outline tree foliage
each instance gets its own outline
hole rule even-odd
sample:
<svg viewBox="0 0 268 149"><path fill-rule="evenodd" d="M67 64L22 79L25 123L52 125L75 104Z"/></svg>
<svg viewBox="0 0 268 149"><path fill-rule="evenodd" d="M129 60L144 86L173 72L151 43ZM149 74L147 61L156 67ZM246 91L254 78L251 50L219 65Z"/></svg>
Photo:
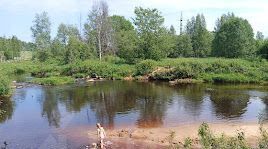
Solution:
<svg viewBox="0 0 268 149"><path fill-rule="evenodd" d="M179 35L176 39L176 46L172 53L171 52L170 57L174 58L181 57L192 57L193 55L193 50L190 36L187 34L181 34L183 35Z"/></svg>
<svg viewBox="0 0 268 149"><path fill-rule="evenodd" d="M268 40L265 40L261 47L259 49L257 53L263 58L268 59Z"/></svg>
<svg viewBox="0 0 268 149"><path fill-rule="evenodd" d="M192 19L187 21L186 29L186 33L191 37L191 40L193 48L193 56L196 57L206 57L210 55L211 49L211 45L212 37L211 35L206 28L206 23L205 18L203 14L199 14L195 17L192 17Z"/></svg>
<svg viewBox="0 0 268 149"><path fill-rule="evenodd" d="M36 14L35 18L33 22L35 24L31 27L32 35L32 36L36 45L37 45L37 48L41 50L48 49L49 45L50 45L51 35L50 36L51 30L51 23L47 12L43 12L40 14Z"/></svg>
<svg viewBox="0 0 268 149"><path fill-rule="evenodd" d="M68 43L69 38L72 37L79 39L80 37L79 30L77 29L78 28L72 25L60 24L58 28L56 39L62 43L63 45L67 45Z"/></svg>
<svg viewBox="0 0 268 149"><path fill-rule="evenodd" d="M123 17L124 16L119 16L113 15L115 16L110 17L114 33L115 42L116 54L121 58L126 59L124 60L128 63L135 63L138 57L137 53L138 51L138 37L131 22Z"/></svg>
<svg viewBox="0 0 268 149"><path fill-rule="evenodd" d="M253 30L251 26L248 22L247 20L241 18L235 17L233 17L229 19L224 23L223 23L219 30L220 31L217 31L215 35L215 39L213 41L213 56L233 58L244 57L246 57L251 55L255 53L254 35Z"/></svg>
<svg viewBox="0 0 268 149"><path fill-rule="evenodd" d="M85 25L85 29L86 37L89 43L94 45L98 51L100 61L102 57L102 54L105 54L114 53L113 34L113 32L109 17L108 8L108 4L104 1L100 1L102 2L96 3L92 6L92 9L89 14L88 17L87 23Z"/></svg>
<svg viewBox="0 0 268 149"><path fill-rule="evenodd" d="M139 47L142 51L138 54L140 58L149 59L159 60L159 59L167 57L171 51L171 50L174 46L175 45L173 41L171 40L172 38L164 26L164 18L162 17L160 12L156 9L151 9L149 8L145 9L141 7L136 7L134 12L136 16L133 20L133 21L136 26L136 30L139 38Z"/></svg>
<svg viewBox="0 0 268 149"><path fill-rule="evenodd" d="M79 60L85 60L91 57L92 56L92 52L91 52L89 47L83 42L74 37L70 37L69 42L66 48L65 57L65 63L72 63Z"/></svg>

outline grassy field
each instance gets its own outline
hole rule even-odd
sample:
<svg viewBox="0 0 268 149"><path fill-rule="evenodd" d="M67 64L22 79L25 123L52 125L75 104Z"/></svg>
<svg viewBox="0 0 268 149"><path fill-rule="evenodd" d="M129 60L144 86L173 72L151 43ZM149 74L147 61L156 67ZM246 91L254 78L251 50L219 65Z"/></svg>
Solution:
<svg viewBox="0 0 268 149"><path fill-rule="evenodd" d="M25 73L29 73L36 78L31 82L46 85L58 85L70 83L73 83L75 78L83 78L89 76L98 76L109 79L121 79L128 77L140 78L145 76L153 80L163 80L167 81L180 80L194 80L193 82L227 83L259 83L266 84L268 81L268 62L265 60L254 60L234 59L212 58L180 58L176 59L164 59L160 61L146 60L140 62L134 65L125 64L119 61L104 61L92 60L82 61L66 65L62 65L56 62L49 62L43 63L30 61L7 63L0 63L0 96L8 94L10 91L10 83L12 80L12 76Z"/></svg>

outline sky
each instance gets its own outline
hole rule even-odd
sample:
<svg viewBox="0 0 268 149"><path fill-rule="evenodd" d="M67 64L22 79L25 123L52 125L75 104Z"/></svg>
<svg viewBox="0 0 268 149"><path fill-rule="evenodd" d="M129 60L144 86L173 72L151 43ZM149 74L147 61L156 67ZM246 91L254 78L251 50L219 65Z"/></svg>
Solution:
<svg viewBox="0 0 268 149"><path fill-rule="evenodd" d="M206 19L207 26L208 30L213 31L216 19L220 17L223 14L230 12L234 12L236 16L242 17L248 20L251 25L252 25L254 32L261 31L267 38L268 34L268 0L106 0L109 6L110 15L120 15L124 16L131 21L134 16L134 11L135 7L140 6L146 8L156 8L161 12L165 19L165 26L168 27L172 24L176 29L178 33L179 29L179 22L181 11L183 15L183 25L185 25L187 20L199 13L203 13ZM76 25L79 29L80 25L80 14L82 24L86 23L88 12L92 9L92 4L98 2L98 0L0 0L0 36L10 37L14 35L20 39L26 41L33 41L30 28L33 24L32 22L36 13L40 13L44 11L48 12L52 25L52 38L56 35L58 25L61 23Z"/></svg>

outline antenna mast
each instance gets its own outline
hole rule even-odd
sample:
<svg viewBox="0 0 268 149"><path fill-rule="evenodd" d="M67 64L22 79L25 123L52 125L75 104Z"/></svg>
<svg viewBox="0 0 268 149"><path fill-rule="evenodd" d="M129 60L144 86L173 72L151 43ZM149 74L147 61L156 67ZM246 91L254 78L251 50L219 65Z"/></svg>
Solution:
<svg viewBox="0 0 268 149"><path fill-rule="evenodd" d="M81 28L82 30L81 19L81 13L80 11L79 23L80 27L79 31L80 29L80 37L82 33Z"/></svg>
<svg viewBox="0 0 268 149"><path fill-rule="evenodd" d="M182 35L183 31L183 16L181 11L180 24L180 35Z"/></svg>

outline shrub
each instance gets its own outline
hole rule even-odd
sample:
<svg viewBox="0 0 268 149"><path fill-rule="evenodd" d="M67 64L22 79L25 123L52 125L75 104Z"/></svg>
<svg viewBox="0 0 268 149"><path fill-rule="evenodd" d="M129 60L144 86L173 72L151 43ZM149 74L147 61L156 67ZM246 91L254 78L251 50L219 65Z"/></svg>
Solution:
<svg viewBox="0 0 268 149"><path fill-rule="evenodd" d="M149 60L144 60L140 62L137 64L136 65L136 75L147 75L153 71L156 65L156 61L152 60L151 60L147 59Z"/></svg>
<svg viewBox="0 0 268 149"><path fill-rule="evenodd" d="M1 77L0 80L0 96L2 96L7 95L10 91L10 80L9 79L5 77Z"/></svg>

